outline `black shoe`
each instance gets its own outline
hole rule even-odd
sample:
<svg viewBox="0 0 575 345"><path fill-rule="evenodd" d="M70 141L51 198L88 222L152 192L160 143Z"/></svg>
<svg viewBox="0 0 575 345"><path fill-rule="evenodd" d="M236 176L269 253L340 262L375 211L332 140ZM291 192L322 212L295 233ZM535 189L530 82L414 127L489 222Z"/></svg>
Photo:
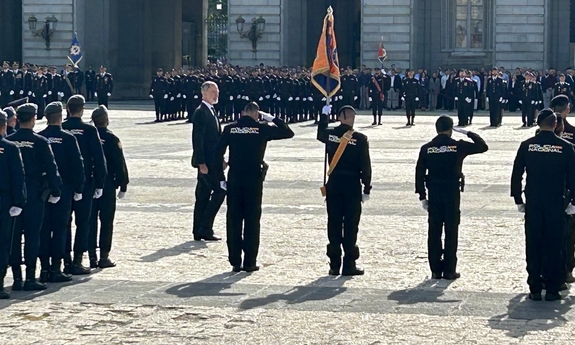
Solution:
<svg viewBox="0 0 575 345"><path fill-rule="evenodd" d="M339 269L330 269L329 271L329 275L332 276L339 276L340 274Z"/></svg>
<svg viewBox="0 0 575 345"><path fill-rule="evenodd" d="M12 291L23 291L23 284L22 280L15 280L13 283L12 287Z"/></svg>
<svg viewBox="0 0 575 345"><path fill-rule="evenodd" d="M437 273L436 272L432 272L432 276L431 277L432 279L436 279L437 280L442 279L442 274L441 272Z"/></svg>
<svg viewBox="0 0 575 345"><path fill-rule="evenodd" d="M247 267L243 267L242 270L249 273L250 272L252 272L259 271L260 267L258 266L249 266Z"/></svg>
<svg viewBox="0 0 575 345"><path fill-rule="evenodd" d="M455 280L459 278L460 278L460 273L454 272L456 273L447 274L443 274L443 279L448 280Z"/></svg>
<svg viewBox="0 0 575 345"><path fill-rule="evenodd" d="M540 301L542 300L542 296L541 293L529 293L528 298L534 301Z"/></svg>
<svg viewBox="0 0 575 345"><path fill-rule="evenodd" d="M342 276L353 276L364 275L364 270L360 268L354 267L356 268L347 269L343 269L342 272Z"/></svg>
<svg viewBox="0 0 575 345"><path fill-rule="evenodd" d="M373 122L372 125L373 126L377 125L377 123L375 122Z"/></svg>
<svg viewBox="0 0 575 345"><path fill-rule="evenodd" d="M380 122L378 122L378 125L382 125L382 123Z"/></svg>
<svg viewBox="0 0 575 345"><path fill-rule="evenodd" d="M545 301L555 301L560 300L562 299L561 295L557 292L551 292L553 293L547 292L545 295Z"/></svg>
<svg viewBox="0 0 575 345"><path fill-rule="evenodd" d="M40 274L39 281L39 282L44 283L45 283L49 281L50 274L49 274L48 270L42 270Z"/></svg>
<svg viewBox="0 0 575 345"><path fill-rule="evenodd" d="M102 269L107 268L111 268L116 266L116 263L112 261L108 258L103 258L98 262L97 266Z"/></svg>
<svg viewBox="0 0 575 345"><path fill-rule="evenodd" d="M202 239L206 241L220 241L221 239L221 238L214 235L208 235L206 236L202 236Z"/></svg>
<svg viewBox="0 0 575 345"><path fill-rule="evenodd" d="M410 126L410 122L407 122L405 126L408 127Z"/></svg>
<svg viewBox="0 0 575 345"><path fill-rule="evenodd" d="M91 273L91 269L87 267L85 267L80 264L74 264L71 268L70 273L73 275L86 275Z"/></svg>
<svg viewBox="0 0 575 345"><path fill-rule="evenodd" d="M561 284L558 288L558 291L564 291L569 289L568 285L565 283Z"/></svg>
<svg viewBox="0 0 575 345"><path fill-rule="evenodd" d="M90 257L89 261L90 263L90 268L93 269L98 268L98 261L96 257Z"/></svg>
<svg viewBox="0 0 575 345"><path fill-rule="evenodd" d="M49 279L48 281L52 283L60 283L72 281L73 279L71 275L65 274L61 272L52 272L50 275Z"/></svg>
<svg viewBox="0 0 575 345"><path fill-rule="evenodd" d="M44 290L48 287L44 284L39 282L35 279L29 279L24 282L23 289L25 291L39 291Z"/></svg>
<svg viewBox="0 0 575 345"><path fill-rule="evenodd" d="M2 288L1 290L0 288L0 300L3 299L9 299L10 297L10 296L9 292Z"/></svg>
<svg viewBox="0 0 575 345"><path fill-rule="evenodd" d="M527 127L527 124L524 124L520 127L524 128Z"/></svg>
<svg viewBox="0 0 575 345"><path fill-rule="evenodd" d="M575 281L575 277L573 277L572 273L568 273L566 278L565 281L567 283L574 283Z"/></svg>

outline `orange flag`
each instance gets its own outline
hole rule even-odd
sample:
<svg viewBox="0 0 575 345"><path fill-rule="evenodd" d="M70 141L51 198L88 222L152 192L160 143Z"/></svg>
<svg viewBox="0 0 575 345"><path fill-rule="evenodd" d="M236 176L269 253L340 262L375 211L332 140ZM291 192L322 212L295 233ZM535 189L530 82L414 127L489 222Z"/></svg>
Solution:
<svg viewBox="0 0 575 345"><path fill-rule="evenodd" d="M332 7L330 6L327 11L327 14L324 20L323 28L319 42L316 57L313 64L311 76L312 84L326 97L332 97L339 89L341 84L340 79L340 74L337 47L334 29L334 20Z"/></svg>

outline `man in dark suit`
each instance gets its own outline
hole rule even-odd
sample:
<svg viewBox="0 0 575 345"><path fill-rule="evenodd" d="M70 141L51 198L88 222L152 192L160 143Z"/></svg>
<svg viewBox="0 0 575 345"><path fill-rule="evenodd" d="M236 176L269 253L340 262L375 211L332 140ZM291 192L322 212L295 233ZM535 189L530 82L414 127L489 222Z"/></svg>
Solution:
<svg viewBox="0 0 575 345"><path fill-rule="evenodd" d="M192 120L193 124L192 139L193 152L192 161L192 166L198 169L198 181L196 186L193 227L194 240L216 241L221 239L214 235L213 228L214 219L225 197L225 191L217 176L222 167L216 167L215 153L221 133L221 126L213 105L218 102L219 90L216 83L208 81L201 85L202 103L194 112Z"/></svg>

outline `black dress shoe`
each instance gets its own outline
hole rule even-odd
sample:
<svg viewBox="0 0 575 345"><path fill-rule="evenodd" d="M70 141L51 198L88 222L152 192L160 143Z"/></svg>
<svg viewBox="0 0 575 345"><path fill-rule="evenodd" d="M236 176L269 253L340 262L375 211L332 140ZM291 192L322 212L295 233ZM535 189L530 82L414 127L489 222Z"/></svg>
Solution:
<svg viewBox="0 0 575 345"><path fill-rule="evenodd" d="M545 301L555 301L560 300L562 299L561 295L557 292L547 292L545 295Z"/></svg>
<svg viewBox="0 0 575 345"><path fill-rule="evenodd" d="M373 122L372 125L373 126L377 125L377 123L375 122Z"/></svg>
<svg viewBox="0 0 575 345"><path fill-rule="evenodd" d="M241 266L233 266L232 268L232 272L233 272L237 273L241 271Z"/></svg>
<svg viewBox="0 0 575 345"><path fill-rule="evenodd" d="M435 279L437 280L442 279L442 273L437 273L433 272L432 275L433 276L430 278Z"/></svg>
<svg viewBox="0 0 575 345"><path fill-rule="evenodd" d="M378 122L378 125L382 125L382 122Z"/></svg>
<svg viewBox="0 0 575 345"><path fill-rule="evenodd" d="M59 283L72 281L73 279L71 275L65 274L61 272L52 272L50 275L49 279L48 281L52 283Z"/></svg>
<svg viewBox="0 0 575 345"><path fill-rule="evenodd" d="M71 267L70 272L73 275L86 275L91 273L91 269L83 266L80 264L75 264Z"/></svg>
<svg viewBox="0 0 575 345"><path fill-rule="evenodd" d="M534 301L540 301L542 300L542 296L541 293L529 293L528 298Z"/></svg>
<svg viewBox="0 0 575 345"><path fill-rule="evenodd" d="M252 272L259 271L260 267L258 266L249 266L247 267L243 267L242 270L246 272Z"/></svg>
<svg viewBox="0 0 575 345"><path fill-rule="evenodd" d="M339 276L340 274L339 269L330 269L329 271L329 275L332 276Z"/></svg>
<svg viewBox="0 0 575 345"><path fill-rule="evenodd" d="M111 268L116 266L116 263L112 261L108 258L102 258L98 263L98 267L103 269L106 268Z"/></svg>
<svg viewBox="0 0 575 345"><path fill-rule="evenodd" d="M2 288L1 290L0 288L0 299L9 299L10 297L10 296L9 292Z"/></svg>
<svg viewBox="0 0 575 345"><path fill-rule="evenodd" d="M407 122L405 126L408 127L410 126L410 122Z"/></svg>
<svg viewBox="0 0 575 345"><path fill-rule="evenodd" d="M558 291L564 291L569 289L568 285L566 284L568 283L564 283L562 284L558 287Z"/></svg>
<svg viewBox="0 0 575 345"><path fill-rule="evenodd" d="M448 274L444 274L443 277L443 279L448 280L455 280L461 277L460 273L455 272L455 273Z"/></svg>
<svg viewBox="0 0 575 345"><path fill-rule="evenodd" d="M364 270L356 267L356 268L347 269L343 269L342 272L342 276L355 276L362 275L364 274Z"/></svg>
<svg viewBox="0 0 575 345"><path fill-rule="evenodd" d="M202 239L206 241L220 241L221 239L221 238L214 235L208 235L206 236L202 236Z"/></svg>
<svg viewBox="0 0 575 345"><path fill-rule="evenodd" d="M15 280L13 283L12 287L12 291L23 291L23 284L22 280Z"/></svg>
<svg viewBox="0 0 575 345"><path fill-rule="evenodd" d="M48 287L44 284L39 282L35 279L29 279L24 282L23 289L25 291L39 291L44 290Z"/></svg>
<svg viewBox="0 0 575 345"><path fill-rule="evenodd" d="M575 276L574 278L571 272L569 274L568 272L566 279L565 278L566 283L574 283L575 281Z"/></svg>

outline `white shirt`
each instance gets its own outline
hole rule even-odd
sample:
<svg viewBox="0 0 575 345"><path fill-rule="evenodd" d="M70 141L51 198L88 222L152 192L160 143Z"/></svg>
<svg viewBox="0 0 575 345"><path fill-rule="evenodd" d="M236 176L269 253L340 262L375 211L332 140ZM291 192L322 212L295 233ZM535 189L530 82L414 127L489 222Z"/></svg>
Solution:
<svg viewBox="0 0 575 345"><path fill-rule="evenodd" d="M210 110L215 119L218 126L219 128L219 119L218 119L214 109L213 105L210 104L204 100L202 100L202 103L206 105Z"/></svg>
<svg viewBox="0 0 575 345"><path fill-rule="evenodd" d="M442 89L445 89L446 87L446 83L449 78L449 76L444 74L441 78L441 85Z"/></svg>
<svg viewBox="0 0 575 345"><path fill-rule="evenodd" d="M395 75L391 75L391 86L393 89L394 81L394 80L396 76Z"/></svg>
<svg viewBox="0 0 575 345"><path fill-rule="evenodd" d="M475 75L471 78L476 82L477 87L477 91L480 91L481 83L481 81L479 77Z"/></svg>

